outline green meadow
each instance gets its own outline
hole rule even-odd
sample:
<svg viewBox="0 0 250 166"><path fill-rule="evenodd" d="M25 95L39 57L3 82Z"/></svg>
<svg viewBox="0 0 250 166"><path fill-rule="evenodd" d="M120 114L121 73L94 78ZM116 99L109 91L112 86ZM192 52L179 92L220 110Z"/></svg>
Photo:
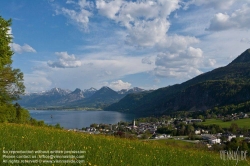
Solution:
<svg viewBox="0 0 250 166"><path fill-rule="evenodd" d="M245 118L247 119L242 119L231 121L223 122L222 120L216 119L206 119L206 121L205 122L201 122L203 123L201 124L208 125L216 124L222 127L223 128L229 128L232 123L236 123L239 127L243 128L244 127L248 127L250 130L250 118Z"/></svg>
<svg viewBox="0 0 250 166"><path fill-rule="evenodd" d="M93 135L45 127L37 127L26 125L4 123L0 123L0 162L6 161L7 152L16 151L31 151L35 152L45 151L49 152L54 151L68 152L75 157L68 159L75 161L83 161L83 158L79 159L77 155L84 155L84 161L81 163L70 164L54 163L48 164L42 163L41 154L34 155L36 159L40 159L40 162L36 164L31 164L23 163L17 164L5 163L0 165L74 165L119 166L164 166L168 165L175 166L185 165L192 166L214 166L219 165L232 166L236 164L236 161L232 160L224 160L220 159L220 154L212 152L192 149L188 149L184 147L169 143L165 144L162 142L132 140L116 138L111 136L99 135ZM238 161L238 165L249 165L250 161L244 161ZM52 161L59 160L54 158L45 159L47 160ZM79 153L84 152L84 154Z"/></svg>

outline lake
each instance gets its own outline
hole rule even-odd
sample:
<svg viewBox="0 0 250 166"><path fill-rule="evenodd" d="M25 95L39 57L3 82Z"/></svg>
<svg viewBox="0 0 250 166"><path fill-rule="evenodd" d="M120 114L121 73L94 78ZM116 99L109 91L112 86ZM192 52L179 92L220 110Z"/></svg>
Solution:
<svg viewBox="0 0 250 166"><path fill-rule="evenodd" d="M135 115L111 111L74 111L54 110L29 110L31 117L38 120L43 120L46 124L53 125L59 123L61 127L68 129L73 129L77 128L80 129L84 127L89 127L91 123L92 124L94 123L101 124L99 123L110 124L114 124L119 122L120 121L132 121L135 117L136 119Z"/></svg>

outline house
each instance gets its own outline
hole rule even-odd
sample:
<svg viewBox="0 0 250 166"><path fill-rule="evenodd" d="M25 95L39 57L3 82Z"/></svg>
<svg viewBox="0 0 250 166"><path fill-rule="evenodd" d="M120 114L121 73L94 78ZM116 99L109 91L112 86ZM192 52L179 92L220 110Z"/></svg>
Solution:
<svg viewBox="0 0 250 166"><path fill-rule="evenodd" d="M244 142L249 143L250 143L250 138L249 137L245 137Z"/></svg>
<svg viewBox="0 0 250 166"><path fill-rule="evenodd" d="M96 130L96 128L92 127L86 127L85 131L90 132L95 132Z"/></svg>
<svg viewBox="0 0 250 166"><path fill-rule="evenodd" d="M187 123L191 123L202 122L202 120L200 119L187 119L186 121Z"/></svg>
<svg viewBox="0 0 250 166"><path fill-rule="evenodd" d="M202 133L201 132L200 130L195 130L195 134L197 135Z"/></svg>
<svg viewBox="0 0 250 166"><path fill-rule="evenodd" d="M241 134L239 135L238 136L238 137L243 138L245 136Z"/></svg>
<svg viewBox="0 0 250 166"><path fill-rule="evenodd" d="M168 134L169 135L165 134L161 134L166 138L170 138L172 136Z"/></svg>
<svg viewBox="0 0 250 166"><path fill-rule="evenodd" d="M207 141L211 144L220 144L221 143L221 139L217 138L212 138Z"/></svg>
<svg viewBox="0 0 250 166"><path fill-rule="evenodd" d="M147 130L151 133L149 134L155 134L155 131L157 130L150 128Z"/></svg>
<svg viewBox="0 0 250 166"><path fill-rule="evenodd" d="M221 143L221 139L218 138L213 135L209 134L202 134L202 139L207 140L209 144L220 144Z"/></svg>
<svg viewBox="0 0 250 166"><path fill-rule="evenodd" d="M207 147L209 148L213 147L209 144L207 144Z"/></svg>
<svg viewBox="0 0 250 166"><path fill-rule="evenodd" d="M232 138L236 138L236 135L228 135L227 138L228 141L231 141Z"/></svg>
<svg viewBox="0 0 250 166"><path fill-rule="evenodd" d="M210 132L207 130L203 130L203 129L200 131L204 134L208 134Z"/></svg>
<svg viewBox="0 0 250 166"><path fill-rule="evenodd" d="M242 114L240 117L241 119L245 118L249 118L250 117L246 114Z"/></svg>
<svg viewBox="0 0 250 166"><path fill-rule="evenodd" d="M165 136L163 135L159 135L158 138L165 138Z"/></svg>
<svg viewBox="0 0 250 166"><path fill-rule="evenodd" d="M222 135L222 133L217 133L216 135L217 137L221 137Z"/></svg>

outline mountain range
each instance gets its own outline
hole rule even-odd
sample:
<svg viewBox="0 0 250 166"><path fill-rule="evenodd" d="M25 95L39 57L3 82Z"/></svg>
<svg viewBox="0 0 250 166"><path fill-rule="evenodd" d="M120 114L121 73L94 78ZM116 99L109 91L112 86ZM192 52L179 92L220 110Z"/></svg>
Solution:
<svg viewBox="0 0 250 166"><path fill-rule="evenodd" d="M115 91L108 87L105 86L98 90L92 87L93 88L82 90L77 88L73 91L63 89L59 88L54 88L48 91L33 93L29 93L22 96L18 103L25 108L32 109L91 109L100 109L115 102L116 102L128 94L135 93L144 92L145 90L137 87L130 89L123 89L119 91Z"/></svg>
<svg viewBox="0 0 250 166"><path fill-rule="evenodd" d="M218 68L206 73L204 73L189 80L180 84L177 84L170 86L158 89L149 93L143 93L129 94L127 95L119 101L104 108L104 110L127 112L143 115L157 115L168 114L174 111L202 111L218 106L223 106L231 104L236 104L248 101L250 101L250 49L248 49L240 55L228 65L223 67Z"/></svg>

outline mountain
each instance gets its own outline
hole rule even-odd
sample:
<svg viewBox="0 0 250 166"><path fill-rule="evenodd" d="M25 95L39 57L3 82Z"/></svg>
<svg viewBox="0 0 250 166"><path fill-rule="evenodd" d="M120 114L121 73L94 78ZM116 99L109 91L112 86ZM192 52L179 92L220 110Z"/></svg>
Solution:
<svg viewBox="0 0 250 166"><path fill-rule="evenodd" d="M60 98L60 103L64 103L71 102L83 99L84 97L84 93L81 89L77 88L74 90L74 91L68 94L61 99Z"/></svg>
<svg viewBox="0 0 250 166"><path fill-rule="evenodd" d="M92 87L89 89L85 89L83 92L85 97L87 98L93 95L93 94L98 90Z"/></svg>
<svg viewBox="0 0 250 166"><path fill-rule="evenodd" d="M83 91L78 88L76 88L73 92L69 90L65 90L60 88L54 88L50 90L43 92L31 93L21 96L21 100L18 101L18 103L24 107L29 108L44 108L56 106L64 105L68 103L83 99L84 97L85 96ZM87 94L87 96L91 96L88 91L89 90L86 90Z"/></svg>
<svg viewBox="0 0 250 166"><path fill-rule="evenodd" d="M93 95L88 98L82 99L84 100L79 100L75 102L68 104L68 107L73 108L97 108L99 109L118 101L126 95L123 95L117 93L117 92L113 90L108 87L105 86L95 92Z"/></svg>
<svg viewBox="0 0 250 166"><path fill-rule="evenodd" d="M56 95L63 96L68 94L72 91L68 90L64 90L60 88L54 88L49 91L45 92L45 95Z"/></svg>
<svg viewBox="0 0 250 166"><path fill-rule="evenodd" d="M105 86L98 90L92 87L93 88L82 90L78 88L77 88L73 91L65 90L58 88L54 88L48 91L44 92L32 93L22 96L21 95L21 100L18 101L20 105L26 108L33 109L33 108L40 109L79 109L84 108L88 109L90 108L94 109L97 108L99 109L118 101L126 95L130 93L135 93L139 91L144 91L144 90L136 87L131 89L126 90L125 89L126 93L122 94L115 91Z"/></svg>
<svg viewBox="0 0 250 166"><path fill-rule="evenodd" d="M200 75L181 84L177 84L170 86L158 89L152 92L148 93L144 93L130 94L125 97L118 102L104 108L106 110L126 112L129 112L142 115L156 115L167 114L176 111L186 110L187 111L191 110L194 111L205 110L211 108L215 106L220 106L230 104L234 104L250 100L250 48L240 55L227 66L218 68L206 73Z"/></svg>
<svg viewBox="0 0 250 166"><path fill-rule="evenodd" d="M133 87L135 88L127 89L123 89L119 91L117 91L118 94L122 94L126 95L132 93L137 93L145 91L145 90L138 87Z"/></svg>
<svg viewBox="0 0 250 166"><path fill-rule="evenodd" d="M64 90L59 88L54 88L48 91L37 93L32 93L25 95L21 96L21 100L18 101L19 104L25 107L34 107L49 106L59 102L60 104L60 99L66 96L72 92L68 90Z"/></svg>
<svg viewBox="0 0 250 166"><path fill-rule="evenodd" d="M83 100L81 100L74 102L69 105L71 108L81 108L85 107L90 108L103 108L118 101L127 95L127 94L136 93L139 91L146 91L142 89L137 87L130 89L124 89L120 91L115 91L110 88L106 86L103 87L95 92L92 96Z"/></svg>
<svg viewBox="0 0 250 166"><path fill-rule="evenodd" d="M115 91L106 86L103 87L91 96L90 99L97 102L99 101L100 102L105 102L103 101L110 102L111 102L118 99L122 98L122 95L120 95Z"/></svg>

